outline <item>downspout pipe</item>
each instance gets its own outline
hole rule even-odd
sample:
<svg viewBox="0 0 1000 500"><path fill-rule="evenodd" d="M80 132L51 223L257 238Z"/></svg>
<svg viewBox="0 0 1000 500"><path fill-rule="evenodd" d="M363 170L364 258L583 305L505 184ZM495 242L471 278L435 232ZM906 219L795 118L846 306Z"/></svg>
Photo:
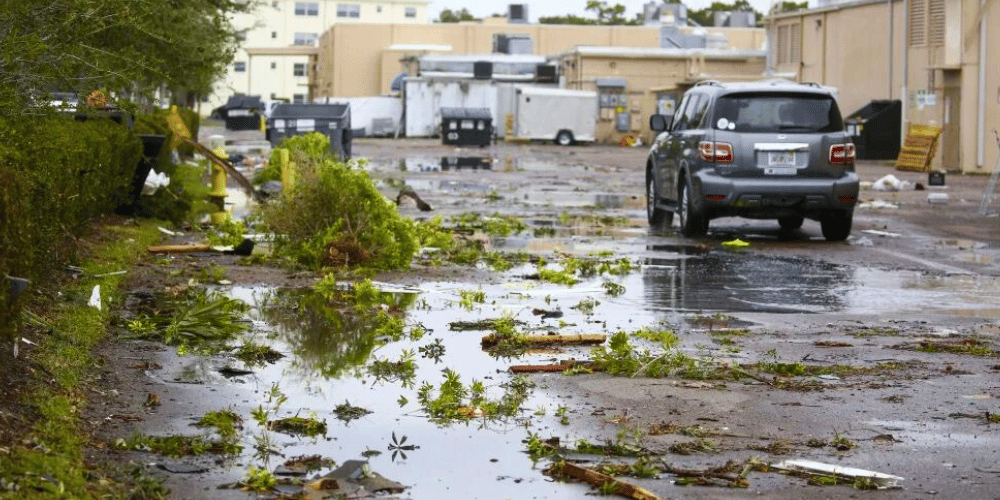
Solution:
<svg viewBox="0 0 1000 500"><path fill-rule="evenodd" d="M980 34L979 49L978 72L978 95L977 104L978 110L976 143L977 141L977 168L983 168L985 163L984 155L985 151L985 123L986 93L986 44L987 40L986 25L986 0L981 0L980 9L980 23L979 28Z"/></svg>
<svg viewBox="0 0 1000 500"><path fill-rule="evenodd" d="M908 49L909 45L908 0L902 0L903 6L902 17L905 29L903 30L902 39L902 83L900 97L902 105L901 110L900 145L902 145L905 141L908 127L906 126L908 122L907 118L909 102L908 85L909 77L908 70L909 54Z"/></svg>

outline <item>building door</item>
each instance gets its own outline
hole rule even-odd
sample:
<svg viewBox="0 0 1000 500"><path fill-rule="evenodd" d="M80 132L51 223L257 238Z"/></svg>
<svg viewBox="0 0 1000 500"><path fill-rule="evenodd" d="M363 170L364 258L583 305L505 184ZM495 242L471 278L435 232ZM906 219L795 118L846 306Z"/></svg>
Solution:
<svg viewBox="0 0 1000 500"><path fill-rule="evenodd" d="M961 117L960 113L961 95L960 89L961 77L961 70L944 70L943 75L944 84L943 91L943 127L941 141L941 153L942 165L945 170L956 171L962 170L960 150L961 152Z"/></svg>

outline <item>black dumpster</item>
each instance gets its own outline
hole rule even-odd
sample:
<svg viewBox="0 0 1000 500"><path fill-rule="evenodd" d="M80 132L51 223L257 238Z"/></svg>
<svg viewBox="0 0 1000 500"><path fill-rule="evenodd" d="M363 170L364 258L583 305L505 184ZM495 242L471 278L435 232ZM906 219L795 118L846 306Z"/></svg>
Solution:
<svg viewBox="0 0 1000 500"><path fill-rule="evenodd" d="M351 144L353 136L349 103L331 104L324 104L284 103L274 107L267 122L266 138L274 146L278 146L287 137L306 134L310 132L318 132L327 136L330 141L331 152L340 159L349 159L351 155Z"/></svg>
<svg viewBox="0 0 1000 500"><path fill-rule="evenodd" d="M845 119L846 127L854 142L858 159L897 159L900 148L901 120L902 105L900 100L874 100Z"/></svg>
<svg viewBox="0 0 1000 500"><path fill-rule="evenodd" d="M441 108L441 115L442 119L441 130L442 143L446 145L467 146L476 146L485 147L491 143L493 133L492 116L488 108Z"/></svg>
<svg viewBox="0 0 1000 500"><path fill-rule="evenodd" d="M260 126L261 117L264 107L260 97L241 94L235 94L228 99L225 105L215 109L212 113L217 115L225 121L226 130L258 130Z"/></svg>

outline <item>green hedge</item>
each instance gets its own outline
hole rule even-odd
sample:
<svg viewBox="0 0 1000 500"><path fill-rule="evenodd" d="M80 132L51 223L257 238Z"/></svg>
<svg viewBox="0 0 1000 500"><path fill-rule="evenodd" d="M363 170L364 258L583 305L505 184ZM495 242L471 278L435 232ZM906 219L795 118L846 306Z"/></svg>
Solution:
<svg viewBox="0 0 1000 500"><path fill-rule="evenodd" d="M142 142L132 132L108 119L92 119L80 123L62 115L23 118L0 118L0 244L0 339L10 334L17 308L10 300L8 283L2 277L7 274L39 281L54 268L75 258L72 239L93 217L111 212L128 199L135 170L142 153Z"/></svg>

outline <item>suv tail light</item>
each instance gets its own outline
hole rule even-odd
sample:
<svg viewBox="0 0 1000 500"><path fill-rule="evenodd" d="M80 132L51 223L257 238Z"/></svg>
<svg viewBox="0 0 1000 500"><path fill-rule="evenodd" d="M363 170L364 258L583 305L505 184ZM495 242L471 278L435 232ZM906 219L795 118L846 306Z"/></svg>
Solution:
<svg viewBox="0 0 1000 500"><path fill-rule="evenodd" d="M850 143L846 144L837 144L830 147L829 161L834 164L839 164L854 163L856 158L856 149L854 143Z"/></svg>
<svg viewBox="0 0 1000 500"><path fill-rule="evenodd" d="M703 141L699 143L699 148L702 159L707 162L729 163L733 161L733 149L731 144L722 142Z"/></svg>

